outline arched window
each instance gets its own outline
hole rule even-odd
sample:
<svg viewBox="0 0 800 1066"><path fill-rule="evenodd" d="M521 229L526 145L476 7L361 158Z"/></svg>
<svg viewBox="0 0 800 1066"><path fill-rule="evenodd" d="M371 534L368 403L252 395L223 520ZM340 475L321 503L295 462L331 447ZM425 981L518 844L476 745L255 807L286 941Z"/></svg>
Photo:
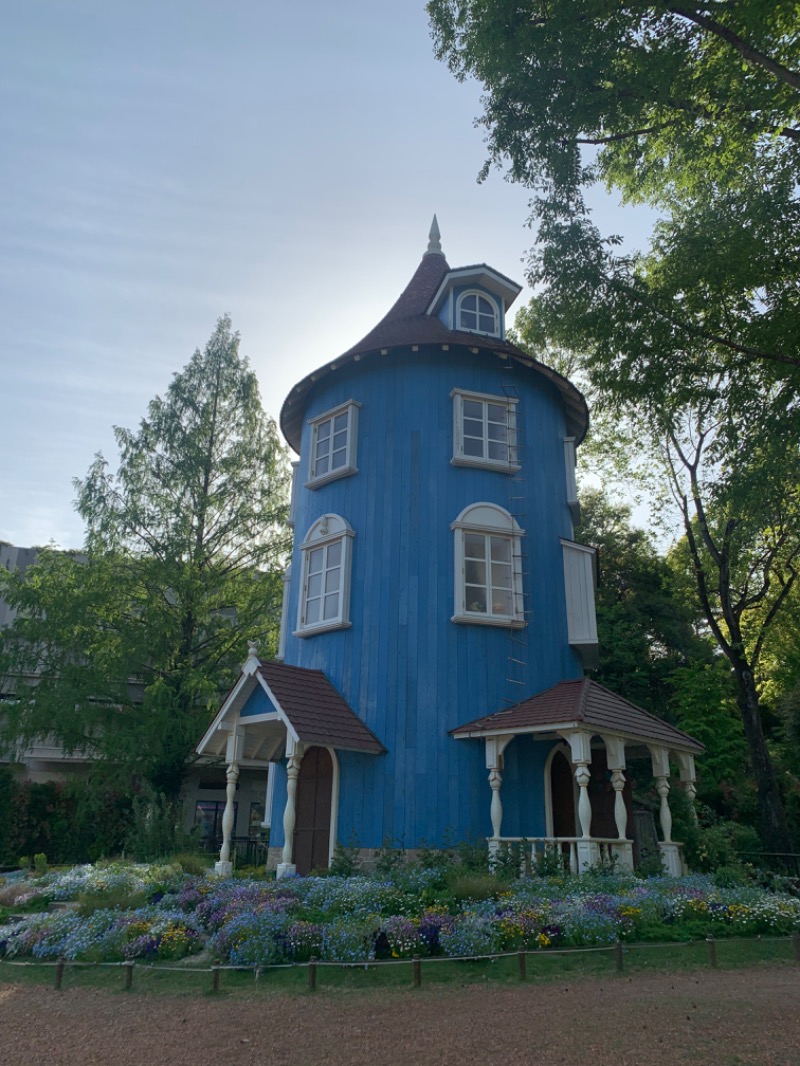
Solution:
<svg viewBox="0 0 800 1066"><path fill-rule="evenodd" d="M333 514L325 514L311 526L301 546L302 558L302 581L298 604L298 621L296 635L304 636L324 630L349 626L349 595L353 531L345 519Z"/></svg>
<svg viewBox="0 0 800 1066"><path fill-rule="evenodd" d="M464 509L452 525L455 536L455 601L454 622L517 626L524 626L520 542L523 531L513 517L502 508L490 503L477 503Z"/></svg>
<svg viewBox="0 0 800 1066"><path fill-rule="evenodd" d="M474 291L470 291L460 294L457 303L457 329L484 334L491 336L500 336L498 308L494 300L482 293Z"/></svg>

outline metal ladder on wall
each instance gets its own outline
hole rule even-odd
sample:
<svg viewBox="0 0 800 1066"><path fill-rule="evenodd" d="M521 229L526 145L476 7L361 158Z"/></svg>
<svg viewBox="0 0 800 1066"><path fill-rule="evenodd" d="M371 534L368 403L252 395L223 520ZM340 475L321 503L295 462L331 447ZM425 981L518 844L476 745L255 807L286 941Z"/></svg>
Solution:
<svg viewBox="0 0 800 1066"><path fill-rule="evenodd" d="M525 625L521 628L510 628L509 633L510 644L507 660L504 704L509 707L524 698L529 687L530 656L529 641L530 599L529 580L530 575L527 542L527 496L524 464L521 460L524 440L523 435L525 427L518 389L513 379L515 368L513 362L509 357L503 365L503 370L511 377L501 384L506 400L518 402L508 405L508 462L519 466L518 470L508 470L508 511L526 534L512 540L512 564L516 589L519 583L519 596Z"/></svg>

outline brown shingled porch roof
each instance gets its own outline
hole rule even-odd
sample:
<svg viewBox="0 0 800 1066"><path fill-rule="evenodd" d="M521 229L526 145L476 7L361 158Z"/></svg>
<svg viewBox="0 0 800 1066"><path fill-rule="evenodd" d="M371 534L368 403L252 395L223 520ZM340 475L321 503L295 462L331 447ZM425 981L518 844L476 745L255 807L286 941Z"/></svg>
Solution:
<svg viewBox="0 0 800 1066"><path fill-rule="evenodd" d="M295 666L279 662L268 662L261 665L257 672L266 682L276 702L288 719L301 742L308 744L328 745L334 748L376 754L385 753L385 747L353 711L322 671Z"/></svg>
<svg viewBox="0 0 800 1066"><path fill-rule="evenodd" d="M322 671L276 662L261 663L252 649L242 672L197 747L198 755L223 756L233 727L244 729L244 744L239 756L245 763L260 764L282 757L288 735L306 745L324 745L338 749L377 755L386 752L385 747L356 714ZM271 709L254 715L241 715L252 695L259 687L266 695Z"/></svg>
<svg viewBox="0 0 800 1066"><path fill-rule="evenodd" d="M607 733L684 752L697 753L704 751L704 746L690 736L619 696L592 680L586 679L562 682L505 710L474 720L450 731L452 736L459 739L500 735L547 732L571 727L589 729L593 732Z"/></svg>

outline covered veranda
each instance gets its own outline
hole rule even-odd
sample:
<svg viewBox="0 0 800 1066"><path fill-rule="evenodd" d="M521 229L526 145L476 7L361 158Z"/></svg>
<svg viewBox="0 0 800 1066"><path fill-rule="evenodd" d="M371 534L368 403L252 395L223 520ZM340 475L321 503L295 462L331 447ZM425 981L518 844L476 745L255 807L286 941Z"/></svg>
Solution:
<svg viewBox="0 0 800 1066"><path fill-rule="evenodd" d="M335 846L338 814L339 770L337 751L348 751L368 755L381 755L386 749L339 694L322 671L293 666L280 662L260 662L253 645L238 679L196 749L198 754L224 759L226 766L226 803L222 821L222 843L215 873L228 877L232 872L231 849L235 799L241 766L263 767L265 782L265 815L267 826L274 805L277 767L281 765L281 787L286 791L282 818L283 840L276 864L277 877L306 872L315 867L328 865Z"/></svg>
<svg viewBox="0 0 800 1066"><path fill-rule="evenodd" d="M480 740L484 742L492 833L489 842L490 853L496 856L505 845L524 842L530 845L532 861L547 853L557 853L575 874L605 861L613 860L622 868L634 868L633 814L627 768L630 759L648 756L659 801L660 851L664 870L675 877L685 872L680 843L672 840L672 816L669 800L673 763L678 769L678 782L693 803L695 795L695 756L704 749L695 739L586 678L562 683L500 712L469 722L451 731L456 740ZM505 757L509 745L519 737L527 737L548 748L542 762L544 781L507 781L514 789L543 788L546 830L508 836L503 834ZM599 773L609 786L605 796L589 789Z"/></svg>

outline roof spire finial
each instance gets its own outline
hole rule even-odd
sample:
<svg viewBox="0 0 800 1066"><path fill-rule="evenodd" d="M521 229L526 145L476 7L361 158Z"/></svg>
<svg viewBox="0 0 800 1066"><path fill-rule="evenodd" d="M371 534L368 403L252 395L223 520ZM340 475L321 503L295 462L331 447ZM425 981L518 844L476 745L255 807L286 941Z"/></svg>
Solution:
<svg viewBox="0 0 800 1066"><path fill-rule="evenodd" d="M436 215L434 213L432 224L429 233L429 242L424 256L435 254L443 255L440 239L440 233Z"/></svg>

